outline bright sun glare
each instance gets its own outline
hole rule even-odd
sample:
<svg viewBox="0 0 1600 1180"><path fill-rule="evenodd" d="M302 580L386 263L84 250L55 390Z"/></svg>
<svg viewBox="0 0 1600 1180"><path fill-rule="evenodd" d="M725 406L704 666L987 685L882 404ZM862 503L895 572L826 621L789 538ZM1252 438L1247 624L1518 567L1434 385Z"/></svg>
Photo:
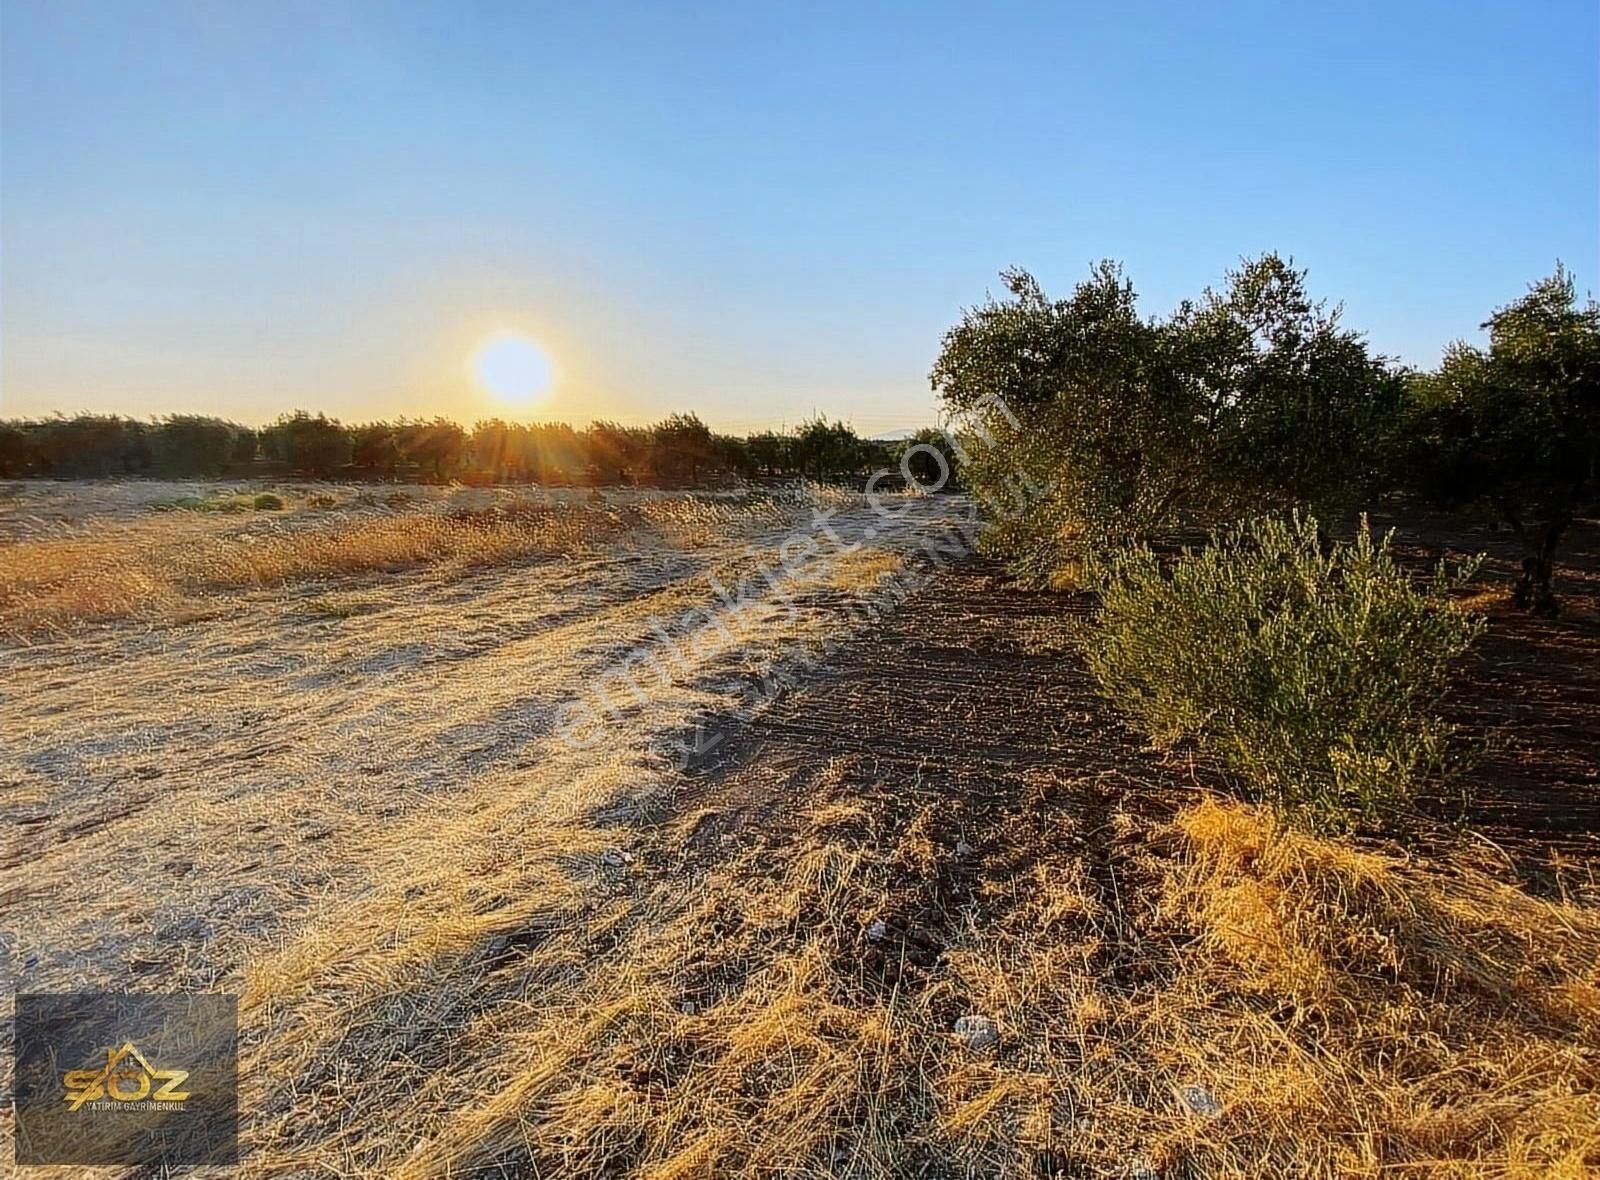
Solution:
<svg viewBox="0 0 1600 1180"><path fill-rule="evenodd" d="M541 347L529 337L506 331L489 338L477 350L473 359L473 371L479 386L503 402L527 406L536 403L549 389L553 376L551 364Z"/></svg>

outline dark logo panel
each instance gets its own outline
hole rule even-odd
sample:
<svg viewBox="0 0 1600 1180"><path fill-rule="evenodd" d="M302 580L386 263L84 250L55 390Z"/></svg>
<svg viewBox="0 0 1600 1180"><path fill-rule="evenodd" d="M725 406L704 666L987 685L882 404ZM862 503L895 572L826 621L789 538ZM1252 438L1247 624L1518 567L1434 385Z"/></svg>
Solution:
<svg viewBox="0 0 1600 1180"><path fill-rule="evenodd" d="M130 995L106 993L18 994L15 1012L15 1162L20 1165L230 1164L237 1161L237 997L218 995Z"/></svg>

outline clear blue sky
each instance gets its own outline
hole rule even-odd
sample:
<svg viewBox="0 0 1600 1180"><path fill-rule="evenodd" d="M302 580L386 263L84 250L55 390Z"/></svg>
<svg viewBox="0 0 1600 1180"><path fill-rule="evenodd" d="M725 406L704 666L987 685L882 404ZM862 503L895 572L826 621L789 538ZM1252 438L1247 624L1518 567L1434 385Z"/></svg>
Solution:
<svg viewBox="0 0 1600 1180"><path fill-rule="evenodd" d="M484 335L509 328L540 339L556 363L558 387L534 417L647 419L689 407L720 428L742 430L825 411L872 433L932 420L926 375L944 328L1018 263L1062 293L1100 256L1124 260L1150 313L1217 281L1239 256L1273 248L1292 255L1379 349L1422 365L1563 258L1586 286L1600 280L1600 4L1585 2L1376 4L611 4L5 0L0 7L0 268L4 269L1 413L211 411L254 423L301 404L348 418L441 413L467 420L500 409L472 384L467 358Z"/></svg>

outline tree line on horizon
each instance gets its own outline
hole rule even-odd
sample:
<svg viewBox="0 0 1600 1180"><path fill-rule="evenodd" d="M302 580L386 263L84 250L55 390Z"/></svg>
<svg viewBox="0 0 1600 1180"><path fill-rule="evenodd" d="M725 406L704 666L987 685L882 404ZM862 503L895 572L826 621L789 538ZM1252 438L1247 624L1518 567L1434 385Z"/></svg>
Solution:
<svg viewBox="0 0 1600 1180"><path fill-rule="evenodd" d="M805 477L821 480L864 479L874 470L898 468L905 450L915 442L930 443L948 457L951 445L940 431L928 429L903 442L863 438L848 424L818 416L786 431L767 430L743 436L715 433L694 413L675 413L648 427L598 421L581 430L560 422L526 424L489 418L468 429L448 419L379 421L351 425L299 409L258 430L208 415L174 415L148 420L88 413L27 420L0 420L0 478L208 478L285 475L324 479L512 484L653 484L689 487L738 479ZM935 479L939 463L923 450L911 458L919 479Z"/></svg>

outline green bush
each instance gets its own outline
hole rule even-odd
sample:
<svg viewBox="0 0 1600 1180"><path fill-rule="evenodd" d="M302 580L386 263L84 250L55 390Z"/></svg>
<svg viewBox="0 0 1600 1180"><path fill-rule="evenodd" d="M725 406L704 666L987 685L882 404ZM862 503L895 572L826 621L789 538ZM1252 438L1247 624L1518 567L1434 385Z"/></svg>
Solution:
<svg viewBox="0 0 1600 1180"><path fill-rule="evenodd" d="M1483 622L1449 604L1448 593L1475 574L1479 559L1450 574L1442 563L1422 586L1395 564L1388 535L1375 544L1364 521L1353 542L1324 545L1314 518L1296 515L1288 519L1264 518L1221 532L1203 551L1187 551L1166 566L1149 547L1134 547L1113 558L1100 573L1101 607L1087 643L1087 659L1105 694L1160 744L1190 739L1217 756L1256 797L1308 827L1328 829L1379 825L1401 818L1420 788L1453 779L1466 765L1470 749L1435 710L1455 663L1482 630Z"/></svg>
<svg viewBox="0 0 1600 1180"><path fill-rule="evenodd" d="M242 513L252 506L248 497L235 494L213 493L205 496L192 495L151 501L146 506L148 510L155 512L189 512L235 514Z"/></svg>
<svg viewBox="0 0 1600 1180"><path fill-rule="evenodd" d="M273 511L281 511L285 507L284 502L278 495L271 493L260 493L255 496L251 504L256 510Z"/></svg>

